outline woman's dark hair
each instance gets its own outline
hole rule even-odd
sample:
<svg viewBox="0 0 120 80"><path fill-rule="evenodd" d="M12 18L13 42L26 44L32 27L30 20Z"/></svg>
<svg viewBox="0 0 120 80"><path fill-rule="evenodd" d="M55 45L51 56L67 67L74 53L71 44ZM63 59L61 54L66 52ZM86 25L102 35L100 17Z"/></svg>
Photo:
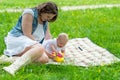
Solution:
<svg viewBox="0 0 120 80"><path fill-rule="evenodd" d="M58 15L58 10L57 5L53 2L46 2L44 3L43 3L37 6L38 11L38 15L42 15L40 14L42 13L55 14L55 16L50 20L48 21L51 22L52 22L56 20Z"/></svg>

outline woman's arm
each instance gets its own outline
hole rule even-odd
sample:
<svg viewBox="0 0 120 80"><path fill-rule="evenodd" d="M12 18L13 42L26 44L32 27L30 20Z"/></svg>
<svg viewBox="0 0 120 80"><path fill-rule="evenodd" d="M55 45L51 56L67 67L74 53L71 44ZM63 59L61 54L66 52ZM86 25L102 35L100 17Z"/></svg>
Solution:
<svg viewBox="0 0 120 80"><path fill-rule="evenodd" d="M33 36L32 35L32 28L33 16L30 14L24 14L22 18L22 28L23 34L33 40L35 40Z"/></svg>
<svg viewBox="0 0 120 80"><path fill-rule="evenodd" d="M51 39L52 37L51 36L49 24L48 25L46 33L45 40Z"/></svg>

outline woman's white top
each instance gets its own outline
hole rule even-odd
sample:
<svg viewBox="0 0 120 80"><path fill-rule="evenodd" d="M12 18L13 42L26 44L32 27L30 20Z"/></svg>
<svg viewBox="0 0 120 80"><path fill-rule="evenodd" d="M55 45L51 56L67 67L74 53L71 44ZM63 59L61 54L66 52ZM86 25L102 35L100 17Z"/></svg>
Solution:
<svg viewBox="0 0 120 80"><path fill-rule="evenodd" d="M44 35L44 33L43 24L39 24L38 22L38 25L34 33L33 34L34 37L36 41L41 41L43 39ZM33 13L32 9L25 9L22 15L22 16L27 13L32 14L33 17L34 15L34 11Z"/></svg>
<svg viewBox="0 0 120 80"><path fill-rule="evenodd" d="M43 39L44 35L43 24L38 24L38 25L34 33L33 34L33 35L35 39L36 40L33 40L29 38L28 37L23 35L18 37L11 36L9 32L7 36L6 38L5 36L6 49L4 50L4 54L10 56L12 56L18 54L23 51L24 51L25 48L33 45L37 43ZM27 13L32 15L33 17L34 15L34 11L33 13L32 9L25 9L23 13L22 12L22 16Z"/></svg>

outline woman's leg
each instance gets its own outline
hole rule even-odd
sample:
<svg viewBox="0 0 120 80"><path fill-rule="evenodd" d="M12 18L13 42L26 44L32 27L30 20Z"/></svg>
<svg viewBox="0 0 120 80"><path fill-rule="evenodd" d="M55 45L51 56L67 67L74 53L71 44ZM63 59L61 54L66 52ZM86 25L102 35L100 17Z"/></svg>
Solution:
<svg viewBox="0 0 120 80"><path fill-rule="evenodd" d="M45 52L44 52L41 57L34 61L34 62L38 62L44 64L44 63L48 63L49 59Z"/></svg>
<svg viewBox="0 0 120 80"><path fill-rule="evenodd" d="M26 47L24 51L20 53L17 53L19 54L11 57L4 55L0 56L0 64L8 63L12 63L16 60L21 56L33 46L28 46L30 47Z"/></svg>
<svg viewBox="0 0 120 80"><path fill-rule="evenodd" d="M5 55L1 55L3 56L0 56L0 64L9 63L13 63L16 59L20 58L16 56L12 57L9 57Z"/></svg>
<svg viewBox="0 0 120 80"><path fill-rule="evenodd" d="M12 75L14 75L17 70L18 70L23 66L30 63L31 62L41 57L44 51L43 47L39 44L36 44L32 46L29 50L24 53L22 53L24 54L9 66L8 67L4 67L3 69Z"/></svg>

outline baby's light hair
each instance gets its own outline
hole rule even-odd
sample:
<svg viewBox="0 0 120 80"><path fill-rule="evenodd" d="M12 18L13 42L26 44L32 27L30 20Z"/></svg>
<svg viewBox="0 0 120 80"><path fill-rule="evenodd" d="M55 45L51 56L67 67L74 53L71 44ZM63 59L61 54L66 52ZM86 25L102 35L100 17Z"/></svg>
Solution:
<svg viewBox="0 0 120 80"><path fill-rule="evenodd" d="M64 42L67 42L69 38L68 39L68 34L64 33L60 33L58 36L59 39L60 37L66 41Z"/></svg>

